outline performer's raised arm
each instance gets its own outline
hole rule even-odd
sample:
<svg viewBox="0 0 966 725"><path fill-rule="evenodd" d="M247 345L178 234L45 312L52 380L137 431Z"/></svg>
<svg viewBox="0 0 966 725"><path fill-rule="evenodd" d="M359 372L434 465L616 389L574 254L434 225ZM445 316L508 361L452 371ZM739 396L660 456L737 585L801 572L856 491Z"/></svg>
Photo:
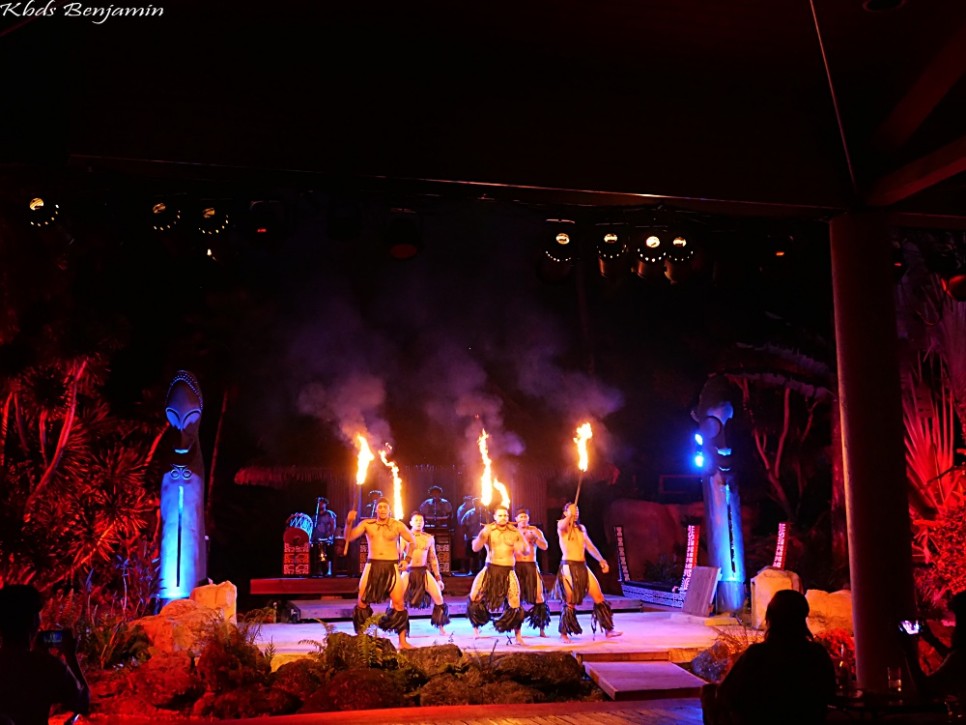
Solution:
<svg viewBox="0 0 966 725"><path fill-rule="evenodd" d="M353 541L361 536L365 530L366 520L364 519L356 526L353 529L353 524L357 517L357 513L355 509L349 511L346 518L346 522L344 530L344 537L347 543Z"/></svg>
<svg viewBox="0 0 966 725"><path fill-rule="evenodd" d="M557 522L558 533L567 533L573 530L575 526L579 511L576 505L572 503L568 503L565 508L564 517Z"/></svg>
<svg viewBox="0 0 966 725"><path fill-rule="evenodd" d="M489 539L490 533L494 525L492 524L487 524L482 527L480 531L471 543L472 550L475 552L481 551L484 547Z"/></svg>

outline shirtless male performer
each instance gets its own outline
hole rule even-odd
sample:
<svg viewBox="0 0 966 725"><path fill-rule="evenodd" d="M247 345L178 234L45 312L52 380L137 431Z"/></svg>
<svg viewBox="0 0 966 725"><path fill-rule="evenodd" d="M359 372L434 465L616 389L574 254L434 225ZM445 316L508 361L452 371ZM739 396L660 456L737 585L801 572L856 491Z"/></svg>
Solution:
<svg viewBox="0 0 966 725"><path fill-rule="evenodd" d="M574 503L568 503L563 508L564 518L557 522L558 538L562 556L558 577L558 586L564 600L558 631L563 642L571 642L569 634L581 634L582 630L577 619L576 607L589 592L594 602L592 618L605 632L607 638L619 636L622 632L615 631L611 607L604 597L598 581L586 564L585 553L589 552L599 563L604 574L609 573L609 566L590 538L584 525L579 523L579 509Z"/></svg>
<svg viewBox="0 0 966 725"><path fill-rule="evenodd" d="M430 620L432 625L437 627L440 635L448 635L444 628L449 622L448 606L444 601L442 593L444 587L435 548L435 537L424 532L425 518L418 511L411 515L410 526L415 543L407 544L404 561L401 566L404 589L404 601L407 607L422 609L428 607L430 600L435 604Z"/></svg>
<svg viewBox="0 0 966 725"><path fill-rule="evenodd" d="M473 552L478 552L485 546L487 553L485 566L475 578L472 585L467 610L467 617L473 625L475 636L479 637L479 628L490 621L490 612L502 609L504 613L492 623L498 632L514 631L516 642L523 645L521 629L525 616L520 604L520 584L514 571L515 557L518 553L528 553L530 549L528 542L510 522L507 508L500 506L494 513L495 521L483 527L471 544Z"/></svg>
<svg viewBox="0 0 966 725"><path fill-rule="evenodd" d="M353 509L347 515L344 535L347 544L365 533L368 544L368 559L360 579L358 603L353 612L353 622L356 633L360 633L365 623L373 614L370 604L382 602L389 598L392 606L377 624L382 630L398 632L400 649L412 648L405 639L409 629L409 616L404 601L404 584L399 574L398 555L400 538L411 544L415 544L415 538L402 522L390 517L390 502L382 496L376 503L376 517L364 519L352 529L358 513Z"/></svg>
<svg viewBox="0 0 966 725"><path fill-rule="evenodd" d="M548 542L543 532L538 528L529 525L530 516L527 508L519 508L516 515L517 529L531 547L530 553L515 553L515 572L519 581L521 593L521 601L533 605L526 615L526 621L530 626L539 630L541 637L547 637L545 629L551 622L549 609L545 601L544 583L537 562L537 549L548 550Z"/></svg>

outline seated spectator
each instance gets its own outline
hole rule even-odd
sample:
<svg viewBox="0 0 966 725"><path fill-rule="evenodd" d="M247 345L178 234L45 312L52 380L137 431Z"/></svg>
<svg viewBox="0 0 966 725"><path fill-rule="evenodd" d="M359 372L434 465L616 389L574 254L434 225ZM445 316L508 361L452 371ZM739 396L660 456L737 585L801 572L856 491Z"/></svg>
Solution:
<svg viewBox="0 0 966 725"><path fill-rule="evenodd" d="M69 630L63 630L63 638L58 647L61 657L56 656L38 643L32 648L40 627L40 614L43 602L40 594L34 587L25 585L11 585L0 589L0 715L0 724L10 720L17 725L47 725L51 705L58 704L74 712L86 714L89 710L89 689L77 659L74 638Z"/></svg>
<svg viewBox="0 0 966 725"><path fill-rule="evenodd" d="M949 609L956 619L949 648L936 641L933 645L944 657L942 664L933 672L927 675L922 670L918 656L917 637L907 637L907 664L911 674L920 692L927 696L950 697L958 700L960 709L966 702L966 591L955 594L950 600Z"/></svg>
<svg viewBox="0 0 966 725"><path fill-rule="evenodd" d="M766 632L763 642L751 645L737 660L718 689L715 708L719 716L711 722L737 723L741 725L763 723L801 724L825 722L827 708L835 693L836 683L833 663L825 647L814 641L806 622L809 606L803 594L793 590L783 590L776 593L766 609Z"/></svg>

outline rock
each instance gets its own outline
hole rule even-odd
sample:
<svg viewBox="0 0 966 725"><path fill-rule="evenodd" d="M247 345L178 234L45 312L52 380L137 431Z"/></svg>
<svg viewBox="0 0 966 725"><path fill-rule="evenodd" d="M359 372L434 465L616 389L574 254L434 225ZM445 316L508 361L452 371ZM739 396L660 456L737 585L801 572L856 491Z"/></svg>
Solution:
<svg viewBox="0 0 966 725"><path fill-rule="evenodd" d="M220 584L212 584L196 587L190 594L190 599L210 609L220 611L225 621L233 624L237 624L237 587L232 583L227 581Z"/></svg>
<svg viewBox="0 0 966 725"><path fill-rule="evenodd" d="M729 669L732 660L728 648L720 643L716 643L699 654L691 661L691 669L694 674L709 682L714 683L720 682Z"/></svg>
<svg viewBox="0 0 966 725"><path fill-rule="evenodd" d="M198 713L199 716L223 719L252 718L262 716L278 715L294 713L300 705L299 699L286 692L262 687L249 687L214 694L211 698L205 698L203 712Z"/></svg>
<svg viewBox="0 0 966 725"><path fill-rule="evenodd" d="M302 714L308 713L327 712L337 710L335 704L327 688L324 685L309 695L303 700L302 705L298 712Z"/></svg>
<svg viewBox="0 0 966 725"><path fill-rule="evenodd" d="M765 617L767 606L777 591L791 589L801 592L801 579L796 573L767 566L760 570L756 576L751 579L751 626L756 629L764 628Z"/></svg>
<svg viewBox="0 0 966 725"><path fill-rule="evenodd" d="M192 659L187 654L159 654L140 665L133 677L138 694L154 707L169 709L182 709L188 707L203 694L204 689L194 670Z"/></svg>
<svg viewBox="0 0 966 725"><path fill-rule="evenodd" d="M500 658L495 664L494 673L499 679L529 684L555 693L562 690L572 689L584 678L584 670L574 657L569 654L561 652L549 652L547 653L513 653Z"/></svg>
<svg viewBox="0 0 966 725"><path fill-rule="evenodd" d="M211 609L189 599L172 601L164 607L158 615L143 617L131 623L143 629L151 645L151 655L184 653L193 656L200 655L202 641L214 626L223 625L224 620L220 611Z"/></svg>
<svg viewBox="0 0 966 725"><path fill-rule="evenodd" d="M472 680L476 678L468 678L453 674L442 674L433 678L422 687L419 692L419 706L450 705L474 705L483 703L483 687Z"/></svg>
<svg viewBox="0 0 966 725"><path fill-rule="evenodd" d="M355 636L337 632L327 635L323 658L326 667L339 670L372 667L396 667L396 650L393 644L388 639L364 634Z"/></svg>
<svg viewBox="0 0 966 725"><path fill-rule="evenodd" d="M811 631L816 634L832 629L844 629L849 635L853 634L851 591L847 590L841 590L831 593L820 590L810 589L804 594L809 604L810 612L807 622Z"/></svg>
<svg viewBox="0 0 966 725"><path fill-rule="evenodd" d="M291 694L297 697L304 703L322 684L322 679L318 673L319 665L311 659L303 658L283 665L274 673L271 679L271 687Z"/></svg>
<svg viewBox="0 0 966 725"><path fill-rule="evenodd" d="M447 644L439 646L423 647L401 651L399 656L418 672L425 680L447 672L453 672L457 669L463 653L456 645Z"/></svg>
<svg viewBox="0 0 966 725"><path fill-rule="evenodd" d="M220 629L215 630L206 638L202 652L196 661L196 668L200 679L208 691L225 692L233 689L266 683L271 673L270 658L255 645L248 640L245 634L233 625L225 624Z"/></svg>
<svg viewBox="0 0 966 725"><path fill-rule="evenodd" d="M361 710L400 707L406 704L405 693L397 678L387 671L376 669L351 669L338 672L321 688L302 705L301 713L331 710Z"/></svg>
<svg viewBox="0 0 966 725"><path fill-rule="evenodd" d="M482 702L489 704L514 704L543 702L546 698L543 693L535 687L512 681L508 680L496 683L489 683L484 686L482 692Z"/></svg>

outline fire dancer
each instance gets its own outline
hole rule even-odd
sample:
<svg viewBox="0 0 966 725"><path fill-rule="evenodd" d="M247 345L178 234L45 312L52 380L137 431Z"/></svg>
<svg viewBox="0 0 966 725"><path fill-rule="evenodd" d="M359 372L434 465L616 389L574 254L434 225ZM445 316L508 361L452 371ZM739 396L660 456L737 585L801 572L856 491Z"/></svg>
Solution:
<svg viewBox="0 0 966 725"><path fill-rule="evenodd" d="M550 623L550 612L545 600L542 576L536 559L537 549L548 550L548 542L543 532L538 528L529 525L530 516L527 508L519 508L516 515L517 529L531 548L528 553L515 552L515 572L519 581L521 593L520 597L522 602L534 605L526 614L526 620L531 627L538 629L541 637L547 637L545 629Z"/></svg>
<svg viewBox="0 0 966 725"><path fill-rule="evenodd" d="M509 511L501 506L495 510L495 522L486 525L472 542L472 551L479 551L485 547L487 552L485 568L475 577L472 585L466 614L474 628L475 635L479 637L479 628L491 620L491 612L502 609L502 615L493 622L495 629L500 632L514 631L517 644L525 644L520 633L525 616L520 606L520 585L514 569L516 555L529 553L530 548L527 541L514 526L509 524Z"/></svg>
<svg viewBox="0 0 966 725"><path fill-rule="evenodd" d="M435 549L435 537L424 532L424 517L415 511L411 516L410 525L415 543L407 544L405 557L401 567L405 594L404 601L407 607L423 609L432 601L434 606L430 621L436 627L441 635L446 635L445 625L449 623L448 606L444 601L442 593L444 586Z"/></svg>
<svg viewBox="0 0 966 725"><path fill-rule="evenodd" d="M411 648L405 639L409 629L409 616L404 601L404 588L398 566L399 539L415 545L415 538L402 522L390 517L390 501L383 497L378 500L376 507L376 518L366 518L353 527L358 514L354 509L348 512L344 534L347 543L365 534L368 545L369 556L360 579L358 603L353 612L353 623L357 635L361 632L366 621L373 616L370 603L380 603L389 598L391 602L390 608L377 625L383 630L398 632L400 649Z"/></svg>
<svg viewBox="0 0 966 725"><path fill-rule="evenodd" d="M589 552L599 563L604 574L609 573L609 566L590 538L585 527L579 523L579 508L573 503L567 503L563 509L564 518L558 521L557 527L559 544L562 552L562 559L558 575L558 586L564 601L559 626L559 631L564 642L571 642L569 635L582 633L576 614L576 607L589 592L594 602L592 618L605 632L607 638L619 636L622 632L615 631L611 607L604 597L597 579L587 566L584 555Z"/></svg>

